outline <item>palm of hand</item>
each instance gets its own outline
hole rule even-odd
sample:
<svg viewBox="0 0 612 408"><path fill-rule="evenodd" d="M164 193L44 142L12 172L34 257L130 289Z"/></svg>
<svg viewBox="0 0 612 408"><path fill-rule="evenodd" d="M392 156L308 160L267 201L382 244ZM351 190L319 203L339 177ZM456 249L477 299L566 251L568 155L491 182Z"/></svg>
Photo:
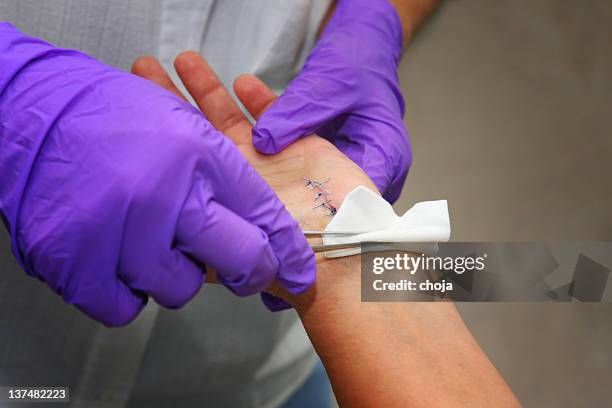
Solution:
<svg viewBox="0 0 612 408"><path fill-rule="evenodd" d="M264 178L277 194L293 216L299 221L303 229L315 230L324 229L329 219L327 212L323 207L314 208L323 201L320 197L317 201L314 192L306 187L303 179L322 181L329 180L322 189L331 193L329 197L333 206L339 206L346 194L359 185L364 185L376 191L376 188L364 172L354 163L327 141L314 135L299 140L278 154L271 156L259 154L254 148L251 143L239 145L241 151L258 172ZM251 128L250 123L244 133L250 135Z"/></svg>

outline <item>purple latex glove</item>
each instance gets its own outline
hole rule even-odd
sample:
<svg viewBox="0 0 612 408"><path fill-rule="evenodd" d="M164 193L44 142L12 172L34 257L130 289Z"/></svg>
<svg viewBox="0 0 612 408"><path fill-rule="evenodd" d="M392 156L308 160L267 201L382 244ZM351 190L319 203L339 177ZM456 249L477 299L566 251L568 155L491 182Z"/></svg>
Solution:
<svg viewBox="0 0 612 408"><path fill-rule="evenodd" d="M411 152L407 132L403 124L404 104L398 82L397 69L402 49L402 27L394 7L386 0L339 0L335 12L301 71L275 103L266 111L253 130L254 145L262 153L273 154L283 149L299 138L315 133L328 139L357 164L369 175L386 199L392 202L398 198L411 163Z"/></svg>
<svg viewBox="0 0 612 408"><path fill-rule="evenodd" d="M13 253L27 273L44 281L67 301L108 326L123 325L134 319L151 295L163 307L181 307L196 294L204 281L204 264L216 268L220 280L237 295L249 295L265 289L276 277L292 294L306 290L315 280L315 258L298 225L266 183L248 163L232 142L212 127L198 110L153 83L109 67L77 51L58 49L42 41L25 36L8 23L0 24L0 213L11 234Z"/></svg>

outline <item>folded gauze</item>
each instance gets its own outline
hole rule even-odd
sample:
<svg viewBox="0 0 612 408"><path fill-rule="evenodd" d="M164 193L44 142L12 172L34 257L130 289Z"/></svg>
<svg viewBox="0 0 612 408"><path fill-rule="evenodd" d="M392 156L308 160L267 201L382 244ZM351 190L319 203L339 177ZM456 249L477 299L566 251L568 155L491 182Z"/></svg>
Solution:
<svg viewBox="0 0 612 408"><path fill-rule="evenodd" d="M333 244L363 242L390 243L398 243L413 242L430 244L418 244L413 247L402 245L403 249L421 253L437 253L437 242L444 242L450 240L450 225L448 209L446 200L419 202L412 207L402 216L398 216L390 204L379 195L364 186L359 186L347 194L337 213L328 225L325 231L352 232L360 232L359 234L343 236L324 236L323 244ZM326 257L332 258L353 255L361 253L360 247L326 252ZM374 246L375 250L381 250L381 246Z"/></svg>

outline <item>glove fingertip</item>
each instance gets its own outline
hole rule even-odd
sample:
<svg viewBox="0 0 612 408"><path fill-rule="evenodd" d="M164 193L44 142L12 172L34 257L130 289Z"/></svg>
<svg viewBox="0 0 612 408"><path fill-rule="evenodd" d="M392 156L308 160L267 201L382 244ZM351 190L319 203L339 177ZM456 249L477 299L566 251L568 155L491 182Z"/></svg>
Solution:
<svg viewBox="0 0 612 408"><path fill-rule="evenodd" d="M264 128L259 128L255 126L252 131L253 144L257 151L261 153L271 155L279 152L284 148L277 144L277 142L268 130Z"/></svg>
<svg viewBox="0 0 612 408"><path fill-rule="evenodd" d="M144 293L133 290L127 286L122 282L118 280L115 283L114 293L107 293L103 291L97 291L98 297L93 296L87 293L83 293L72 299L64 299L68 303L73 304L87 315L103 324L107 327L120 327L125 326L133 321L137 317L148 302L148 297Z"/></svg>
<svg viewBox="0 0 612 408"><path fill-rule="evenodd" d="M285 310L293 308L292 306L280 298L272 295L268 293L262 292L261 295L261 299L264 304L269 311L276 312Z"/></svg>
<svg viewBox="0 0 612 408"><path fill-rule="evenodd" d="M202 263L197 264L194 260L187 257L179 251L171 251L166 254L167 265L172 265L172 267L161 268L157 270L158 276L164 276L159 282L166 282L161 284L153 297L160 305L170 309L177 309L184 306L197 295L205 281L206 275L206 265Z"/></svg>
<svg viewBox="0 0 612 408"><path fill-rule="evenodd" d="M289 276L283 275L279 276L279 280L284 288L293 295L298 295L308 290L316 281L316 261L314 255L311 250L311 256L306 261L304 267Z"/></svg>
<svg viewBox="0 0 612 408"><path fill-rule="evenodd" d="M255 255L252 261L255 263L247 262L250 266L245 265L242 273L218 273L218 279L233 293L241 297L249 296L260 292L264 290L272 284L277 274L279 266L279 262L266 239L259 249L251 251Z"/></svg>
<svg viewBox="0 0 612 408"><path fill-rule="evenodd" d="M117 311L105 321L102 322L108 327L120 327L125 326L135 320L146 305L148 301L148 297L141 293L136 293L128 288L125 290L132 292L123 299L118 300Z"/></svg>

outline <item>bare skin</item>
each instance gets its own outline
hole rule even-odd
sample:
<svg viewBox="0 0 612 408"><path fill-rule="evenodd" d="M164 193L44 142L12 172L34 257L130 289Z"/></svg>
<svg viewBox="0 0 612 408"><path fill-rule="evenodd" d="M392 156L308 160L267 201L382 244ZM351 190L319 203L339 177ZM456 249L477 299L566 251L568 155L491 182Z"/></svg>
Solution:
<svg viewBox="0 0 612 408"><path fill-rule="evenodd" d="M439 0L389 0L395 8L403 28L403 45L407 46L416 31L439 4ZM337 1L333 1L330 5L321 23L319 30L319 34L321 33L329 21L335 10Z"/></svg>
<svg viewBox="0 0 612 408"><path fill-rule="evenodd" d="M297 296L289 295L276 284L268 291L283 298L295 307L317 352L326 366L339 405L350 407L409 407L520 406L512 392L476 343L451 303L360 303L360 266L358 257L331 259L317 257L317 281L309 291ZM340 206L345 195L359 184L376 191L374 185L361 170L331 144L315 135L299 140L278 155L268 156L257 153L251 145L251 126L207 63L197 53L187 52L178 57L175 66L179 75L200 108L212 124L235 142L248 160L272 187L304 229L323 229L329 220L323 209L312 210L313 193L299 179L303 177L320 180L331 178L328 185L336 205ZM275 99L275 95L256 77L245 74L236 80L234 86L237 96L254 117L258 118ZM148 56L135 61L132 72L153 81L174 93L181 95L157 61Z"/></svg>
<svg viewBox="0 0 612 408"><path fill-rule="evenodd" d="M403 42L405 47L408 44L413 35L416 31L427 18L436 8L440 0L390 0L397 12L403 27Z"/></svg>

